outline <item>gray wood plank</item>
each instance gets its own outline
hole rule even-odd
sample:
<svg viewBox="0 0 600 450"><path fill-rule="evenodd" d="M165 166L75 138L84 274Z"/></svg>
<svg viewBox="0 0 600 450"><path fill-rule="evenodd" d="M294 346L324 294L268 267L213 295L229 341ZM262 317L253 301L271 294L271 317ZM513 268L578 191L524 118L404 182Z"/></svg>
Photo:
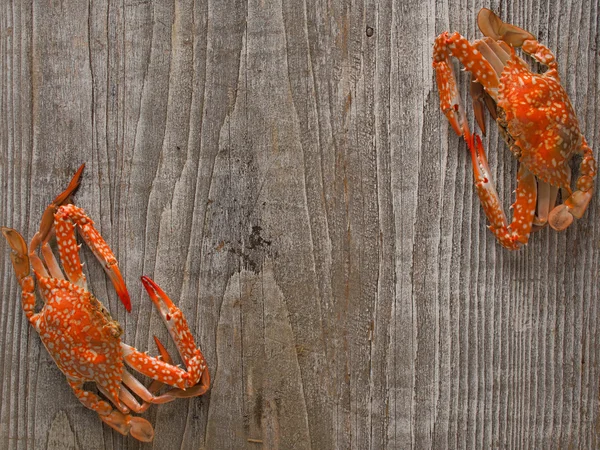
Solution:
<svg viewBox="0 0 600 450"><path fill-rule="evenodd" d="M565 232L537 231L526 248L512 254L496 245L473 188L471 164L464 141L455 137L440 111L431 60L433 39L444 30L459 31L472 40L478 36L475 17L481 7L492 7L505 20L528 29L556 53L562 79L593 149L600 140L599 114L600 80L598 0L470 2L340 0L303 1L177 0L173 2L0 2L0 222L33 237L44 209L84 161L87 168L75 201L89 213L117 256L132 297L134 314L127 314L88 248L81 249L90 286L124 328L124 341L155 354L154 334L176 351L138 278L150 274L182 308L209 363L213 385L206 396L152 407L143 415L156 427L155 442L144 445L112 431L79 403L23 315L5 241L0 240L0 448L210 448L598 448L598 274L600 246L598 195L583 218ZM508 209L518 166L492 124L484 141L501 198ZM466 97L469 76L460 72L458 81Z"/></svg>

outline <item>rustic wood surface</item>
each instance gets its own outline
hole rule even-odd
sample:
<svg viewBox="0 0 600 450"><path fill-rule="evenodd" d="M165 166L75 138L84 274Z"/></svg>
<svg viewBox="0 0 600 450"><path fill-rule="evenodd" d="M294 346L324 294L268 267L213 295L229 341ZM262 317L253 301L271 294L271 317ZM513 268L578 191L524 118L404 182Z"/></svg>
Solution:
<svg viewBox="0 0 600 450"><path fill-rule="evenodd" d="M132 295L133 313L127 315L91 251L83 249L90 286L124 328L124 341L154 353L153 334L173 346L138 277L151 274L183 309L208 361L214 384L206 396L153 407L144 415L156 428L155 442L144 445L112 431L79 403L23 315L5 241L0 240L0 448L22 449L356 448L599 448L598 288L600 195L595 196L584 218L562 234L546 229L533 235L529 246L513 254L499 247L490 232L472 184L472 170L464 142L454 136L440 111L431 63L433 37L445 30L456 30L471 38L479 37L475 17L482 5L494 8L503 19L528 29L557 53L561 73L591 147L600 148L599 0L536 1L298 0L208 0L85 2L7 0L0 3L0 222L33 237L43 210L84 161L87 167L75 202L86 209L116 253ZM515 185L516 163L494 128L484 141L507 209ZM468 76L459 75L466 96Z"/></svg>

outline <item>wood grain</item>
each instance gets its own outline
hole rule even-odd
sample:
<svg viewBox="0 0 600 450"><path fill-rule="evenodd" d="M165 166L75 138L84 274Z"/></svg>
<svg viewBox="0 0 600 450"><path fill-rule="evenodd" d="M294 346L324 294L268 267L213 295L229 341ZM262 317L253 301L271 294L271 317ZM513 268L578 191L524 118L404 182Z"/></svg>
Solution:
<svg viewBox="0 0 600 450"><path fill-rule="evenodd" d="M599 1L583 0L489 2L333 0L325 1L199 0L107 2L13 1L0 2L0 222L33 236L44 209L82 162L87 166L76 200L92 217L118 257L133 300L133 313L127 315L89 249L82 249L91 288L123 326L125 342L154 353L153 334L175 347L138 281L142 274L152 275L183 309L208 361L214 384L206 396L153 407L144 415L156 428L155 443L143 445L113 432L80 404L24 317L5 242L0 240L0 448L313 449L456 448L599 448L598 279L600 247L599 196L595 196L585 217L562 234L545 229L533 235L528 247L512 254L495 244L475 193L465 143L454 136L440 111L431 60L433 38L443 30L456 30L472 39L478 37L475 18L480 7L492 7L505 20L526 28L556 52L564 83L592 148L600 141L600 40ZM484 142L506 208L514 188L517 164L494 128ZM468 76L460 74L460 86L466 94Z"/></svg>

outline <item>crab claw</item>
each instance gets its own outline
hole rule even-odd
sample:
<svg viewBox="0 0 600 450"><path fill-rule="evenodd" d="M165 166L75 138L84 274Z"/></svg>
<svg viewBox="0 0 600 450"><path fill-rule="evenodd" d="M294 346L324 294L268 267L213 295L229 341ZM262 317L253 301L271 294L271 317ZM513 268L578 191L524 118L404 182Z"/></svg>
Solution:
<svg viewBox="0 0 600 450"><path fill-rule="evenodd" d="M59 251L64 270L70 281L81 286L85 286L85 277L81 270L81 264L74 233L76 228L83 239L102 265L105 272L113 284L118 295L128 312L131 312L131 301L116 259L111 249L95 227L93 222L83 209L72 204L67 204L59 206L54 215L54 228L62 230L57 236ZM39 231L30 244L30 253L40 243L38 237L43 231Z"/></svg>
<svg viewBox="0 0 600 450"><path fill-rule="evenodd" d="M161 288L149 277L143 276L141 280L151 299L159 311L168 330L175 343L178 350L188 370L189 376L190 388L197 383L206 367L203 355L200 350L196 347L193 336L190 330L184 315L179 308L175 305Z"/></svg>
<svg viewBox="0 0 600 450"><path fill-rule="evenodd" d="M117 265L115 264L105 269L105 272L108 276L112 283L122 303L126 307L127 312L131 312L131 302L129 294L123 278Z"/></svg>
<svg viewBox="0 0 600 450"><path fill-rule="evenodd" d="M479 28L484 35L493 39L503 41L515 47L521 47L526 40L535 40L535 37L530 33L516 26L503 22L492 10L483 7L478 14L477 21Z"/></svg>
<svg viewBox="0 0 600 450"><path fill-rule="evenodd" d="M146 276L142 276L141 280L145 288L152 300L155 305L167 322L170 321L169 314L173 308L176 308L174 304L167 295L150 277Z"/></svg>
<svg viewBox="0 0 600 450"><path fill-rule="evenodd" d="M157 403L166 402L176 398L190 398L204 395L208 390L210 386L210 377L209 370L205 369L202 373L199 383L192 387L187 389L173 388L167 391L161 396L156 398ZM169 364L173 364L172 358L166 348L158 338L154 335L154 339L162 359ZM151 393L156 393L165 384L156 380L155 379L148 389Z"/></svg>

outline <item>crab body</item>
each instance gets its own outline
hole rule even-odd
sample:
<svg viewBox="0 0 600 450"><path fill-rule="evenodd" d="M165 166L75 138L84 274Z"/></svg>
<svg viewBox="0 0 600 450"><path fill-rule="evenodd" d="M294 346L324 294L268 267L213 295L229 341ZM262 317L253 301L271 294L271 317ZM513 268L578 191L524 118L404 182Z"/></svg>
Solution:
<svg viewBox="0 0 600 450"><path fill-rule="evenodd" d="M47 350L66 377L71 380L84 382L91 381L109 391L113 398L118 398L124 368L120 337L122 333L120 325L110 317L109 313L91 293L67 281L49 278L40 278L39 283L42 294L46 300L42 310L33 316L31 321Z"/></svg>
<svg viewBox="0 0 600 450"><path fill-rule="evenodd" d="M545 73L541 75L533 73L514 55L507 63L502 73L498 93L498 107L505 115L498 121L502 129L506 123L506 140L513 143L511 149L522 164L538 178L545 182L569 190L571 173L568 162L582 145L582 137L575 113L566 92L553 72Z"/></svg>
<svg viewBox="0 0 600 450"><path fill-rule="evenodd" d="M112 251L95 228L93 222L80 207L67 203L72 193L77 189L83 165L73 178L68 188L51 203L43 214L40 228L28 246L22 236L13 229L3 227L2 232L12 250L11 258L22 292L21 301L26 316L82 404L97 413L103 421L124 435L130 434L140 441L151 441L155 433L148 420L130 415L131 411L142 413L152 404L169 402L177 398L203 395L209 388L210 378L202 352L196 346L185 317L156 283L147 277L142 277L142 282L174 340L186 369L173 365L170 355L155 336L155 340L161 355L154 357L139 351L121 341L122 329L103 306L87 289L86 277L83 273L75 233L80 234L103 266L127 310L131 310L130 298ZM153 383L147 388L130 373L127 366L153 379ZM35 279L45 305L39 312L35 312ZM105 401L95 393L84 389L85 382L94 382L99 390L110 402ZM58 246L59 260L55 257L48 242L55 236ZM172 387L161 395L155 395L164 384Z"/></svg>
<svg viewBox="0 0 600 450"><path fill-rule="evenodd" d="M478 16L478 24L485 37L472 43L458 33L443 33L435 39L433 65L436 71L441 107L456 133L464 137L470 149L474 168L475 184L493 233L504 247L514 250L527 243L532 229L541 227L548 223L556 230L563 230L571 224L574 218L581 218L589 203L593 190L593 180L597 171L593 154L581 132L573 107L565 90L561 84L554 55L529 33L515 26L504 23L490 10L482 9ZM486 107L495 119L508 146L520 163L514 215L511 224L507 222L492 181L481 139L470 131L461 102L450 61L451 56L456 57L473 76L471 91L475 116L481 129L485 133L484 111ZM519 47L549 69L543 74L533 73L530 68L515 52L514 47ZM582 156L575 192L571 188L571 174L569 162L576 153ZM559 189L562 193L563 203L555 206Z"/></svg>

